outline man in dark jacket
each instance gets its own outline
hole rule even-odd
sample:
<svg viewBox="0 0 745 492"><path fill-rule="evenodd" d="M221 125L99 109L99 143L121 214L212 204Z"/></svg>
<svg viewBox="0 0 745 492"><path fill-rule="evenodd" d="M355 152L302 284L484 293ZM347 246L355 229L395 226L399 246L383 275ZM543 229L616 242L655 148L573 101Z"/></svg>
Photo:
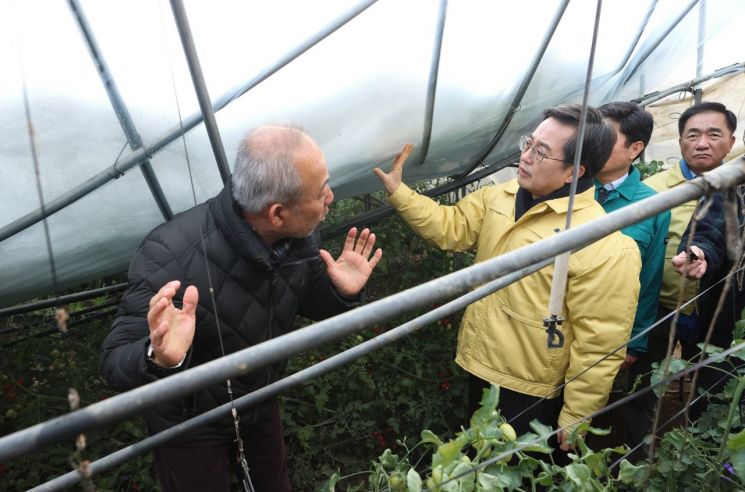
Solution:
<svg viewBox="0 0 745 492"><path fill-rule="evenodd" d="M708 292L698 300L698 342L703 342L713 321L710 343L723 349L729 348L732 342L735 323L742 318L745 307L745 289L742 272L737 273L728 286L724 279L734 269L741 270L745 265L741 242L745 225L744 204L745 184L723 193L715 193L711 198L712 202L706 214L696 225L695 232L691 238L692 228L690 224L682 238L678 255L671 260L677 272L691 279L700 279L700 292ZM729 378L721 375L733 369L733 365L725 362L700 369L697 387L713 394L721 392ZM707 405L706 401L700 400L691 407L690 414L694 420L701 416ZM721 297L723 297L720 312L716 312ZM727 212L731 214L732 220L726 220ZM738 359L732 358L733 362L740 366ZM725 201L725 194L729 194L731 199ZM728 247L728 242L733 243L734 249ZM690 252L685 251L690 241Z"/></svg>
<svg viewBox="0 0 745 492"><path fill-rule="evenodd" d="M241 142L231 182L215 197L179 215L154 229L142 242L130 265L129 282L111 331L102 347L101 369L107 381L114 388L123 392L291 331L296 314L319 320L358 306L361 291L382 255L380 248L372 253L376 236L365 229L358 236L356 229L350 230L340 257L336 260L320 248L315 230L324 218L333 199L325 158L317 145L303 130L289 125L257 128ZM163 490L230 490L231 470L237 439L232 419L226 418L158 448L155 452L156 467ZM242 482L251 482L256 490L281 491L290 489L277 400L271 400L240 415L240 433L251 478L240 472ZM145 413L150 433L157 433L229 401L228 384L235 399L277 380L281 367L269 367L160 405Z"/></svg>

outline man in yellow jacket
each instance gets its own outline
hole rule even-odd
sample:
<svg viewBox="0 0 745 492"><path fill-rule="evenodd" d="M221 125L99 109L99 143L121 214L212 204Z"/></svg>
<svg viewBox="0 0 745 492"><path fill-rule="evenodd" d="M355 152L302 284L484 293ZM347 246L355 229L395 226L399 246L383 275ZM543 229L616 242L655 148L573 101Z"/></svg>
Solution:
<svg viewBox="0 0 745 492"><path fill-rule="evenodd" d="M685 110L678 119L679 142L682 159L675 165L646 179L644 183L658 192L667 191L721 165L732 149L736 139L737 117L725 105L715 102L701 102ZM677 255L683 234L687 229L697 205L697 200L693 200L672 209L666 249L662 288L660 292L658 319L662 318L676 308L682 293L682 304L696 297L699 285L697 280L681 279L671 260ZM699 353L698 343L702 341L708 324L699 319L697 303L692 303L681 310L677 323L675 337L681 344L683 357L690 360ZM650 333L648 349L649 356L662 361L667 351L671 317ZM690 415L695 418L701 414L702 406L696 405ZM701 260L705 260L704 252L696 248ZM702 388L710 383L699 378Z"/></svg>
<svg viewBox="0 0 745 492"><path fill-rule="evenodd" d="M624 349L598 363L608 353L628 341L636 309L639 288L640 258L639 249L631 238L616 232L571 255L561 330L566 340L562 348L548 348L543 319L547 313L554 266L547 267L469 306L464 315L459 334L456 362L470 374L469 412L476 409L483 388L492 382L501 386L499 409L520 434L529 431L529 423L536 418L545 424L568 429L605 405L615 376L625 356ZM462 199L454 206L443 206L402 184L402 169L412 147L407 145L388 173L374 169L388 191L390 202L416 233L444 249L459 251L476 250L476 263L555 235L565 227L573 162L581 109L577 104L544 110L544 120L531 135L520 139L521 158L517 179L503 184L481 188ZM604 215L603 209L594 199L593 175L607 162L615 141L614 131L594 108L588 108L577 193L574 204L572 224L576 226ZM568 450L567 431L557 435L561 449Z"/></svg>

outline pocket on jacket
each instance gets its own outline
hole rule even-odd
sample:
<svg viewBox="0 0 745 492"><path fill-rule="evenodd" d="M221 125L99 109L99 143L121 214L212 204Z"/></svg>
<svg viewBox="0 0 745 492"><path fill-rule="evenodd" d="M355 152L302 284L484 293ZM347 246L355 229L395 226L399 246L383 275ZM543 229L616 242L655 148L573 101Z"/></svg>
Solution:
<svg viewBox="0 0 745 492"><path fill-rule="evenodd" d="M510 319L516 330L523 328L525 333L515 333L524 345L525 358L529 363L528 370L540 368L543 373L534 375L541 382L547 384L554 384L563 377L569 358L569 345L572 339L563 331L565 339L563 348L548 348L548 334L543 324L543 318L537 320L534 314L530 316L520 312L527 308L526 304L510 302L505 299L500 299L500 308ZM534 312L537 307L531 306Z"/></svg>

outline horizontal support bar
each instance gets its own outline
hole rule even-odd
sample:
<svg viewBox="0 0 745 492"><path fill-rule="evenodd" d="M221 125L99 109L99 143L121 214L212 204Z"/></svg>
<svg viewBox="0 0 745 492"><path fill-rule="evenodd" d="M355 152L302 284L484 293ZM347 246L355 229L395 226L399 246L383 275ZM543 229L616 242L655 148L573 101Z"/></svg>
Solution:
<svg viewBox="0 0 745 492"><path fill-rule="evenodd" d="M24 455L56 442L64 441L92 429L113 423L162 403L285 360L294 355L334 341L399 315L449 299L486 282L565 252L579 249L615 231L697 198L709 190L723 190L745 182L745 159L740 158L675 188L635 203L590 222L505 254L479 263L307 327L231 354L110 398L81 409L0 438L0 463Z"/></svg>

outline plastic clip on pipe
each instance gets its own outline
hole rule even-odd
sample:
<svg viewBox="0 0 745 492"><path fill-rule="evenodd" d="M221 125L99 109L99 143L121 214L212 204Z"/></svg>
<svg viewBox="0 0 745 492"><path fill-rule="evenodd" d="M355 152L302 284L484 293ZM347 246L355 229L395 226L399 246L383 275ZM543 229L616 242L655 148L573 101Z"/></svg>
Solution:
<svg viewBox="0 0 745 492"><path fill-rule="evenodd" d="M554 273L552 281L552 286L548 309L549 309L549 316L544 319L544 327L546 327L548 348L560 348L564 346L564 334L557 328L562 325L564 320L561 316L561 311L563 303L568 271L568 265L570 253L568 252L557 256L554 267Z"/></svg>

